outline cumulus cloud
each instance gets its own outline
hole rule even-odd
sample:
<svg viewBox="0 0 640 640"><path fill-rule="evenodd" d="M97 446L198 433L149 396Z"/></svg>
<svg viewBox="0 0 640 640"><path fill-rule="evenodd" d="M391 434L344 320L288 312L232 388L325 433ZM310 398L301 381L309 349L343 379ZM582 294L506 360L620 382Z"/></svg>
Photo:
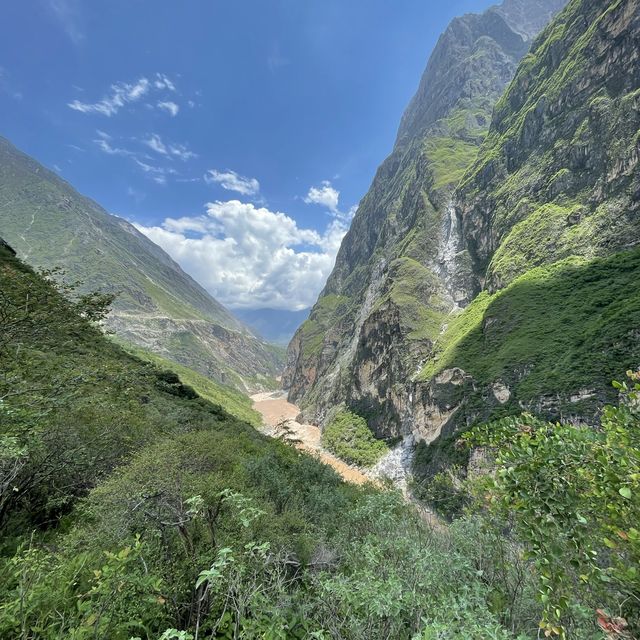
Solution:
<svg viewBox="0 0 640 640"><path fill-rule="evenodd" d="M163 102L158 102L157 106L159 109L167 111L173 118L178 114L179 110L179 105L174 102L170 101L161 101Z"/></svg>
<svg viewBox="0 0 640 640"><path fill-rule="evenodd" d="M340 192L333 187L330 181L323 181L319 187L312 186L309 190L307 195L303 201L308 204L316 204L322 206L327 209L330 215L344 224L349 224L353 218L357 210L358 205L354 205L346 211L342 211L339 207L339 202Z"/></svg>
<svg viewBox="0 0 640 640"><path fill-rule="evenodd" d="M225 189L239 193L246 196L254 196L258 194L260 189L260 185L257 179L244 177L238 174L234 171L229 171L222 172L215 170L210 170L204 175L205 182L219 184Z"/></svg>
<svg viewBox="0 0 640 640"><path fill-rule="evenodd" d="M343 222L333 218L323 232L299 227L295 220L283 213L236 200L208 203L205 215L177 218L168 218L159 226L148 227L136 225L138 229L163 248L189 273L223 303L235 308L273 308L297 310L309 307L314 303L334 265L336 255L347 228Z"/></svg>
<svg viewBox="0 0 640 640"><path fill-rule="evenodd" d="M318 204L325 207L332 212L337 212L340 192L333 187L329 181L323 181L320 187L311 187L309 190L307 195L303 200L308 204Z"/></svg>

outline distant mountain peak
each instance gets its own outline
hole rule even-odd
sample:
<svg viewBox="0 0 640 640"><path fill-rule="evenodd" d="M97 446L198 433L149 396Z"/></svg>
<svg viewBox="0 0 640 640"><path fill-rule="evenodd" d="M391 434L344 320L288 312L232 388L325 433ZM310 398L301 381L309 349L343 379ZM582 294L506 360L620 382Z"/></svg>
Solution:
<svg viewBox="0 0 640 640"><path fill-rule="evenodd" d="M489 10L501 15L513 30L529 40L533 39L550 21L554 15L564 8L569 0L504 0L501 4Z"/></svg>

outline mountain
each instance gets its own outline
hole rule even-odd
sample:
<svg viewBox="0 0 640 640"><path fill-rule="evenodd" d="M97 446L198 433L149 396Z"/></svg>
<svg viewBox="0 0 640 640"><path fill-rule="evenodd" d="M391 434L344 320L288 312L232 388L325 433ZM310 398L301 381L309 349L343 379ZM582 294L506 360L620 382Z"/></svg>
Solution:
<svg viewBox="0 0 640 640"><path fill-rule="evenodd" d="M506 2L484 14L455 19L437 44L419 87L402 120L393 154L381 166L346 236L325 290L291 343L284 378L291 399L300 403L306 418L322 425L343 405L363 416L378 436L411 435L418 443L414 469L418 476L433 473L449 459L461 459L453 444L462 429L492 418L528 411L556 421L596 422L603 405L617 396L610 383L640 363L640 296L637 284L640 273L640 173L640 62L640 6L638 0L573 0L532 43L525 38L561 3Z"/></svg>
<svg viewBox="0 0 640 640"><path fill-rule="evenodd" d="M528 628L538 609L528 604L506 630L490 606L493 584L486 585L477 572L478 561L500 576L498 560L486 559L490 539L477 524L457 535L460 550L452 557L450 533L429 527L396 493L348 484L318 458L261 433L200 396L180 376L133 357L104 336L78 308L0 243L0 445L0 573L0 638L9 639L109 638L115 640L228 636L242 639L311 637L385 639L430 638L451 626L451 611L463 611L452 630L456 637L513 639L520 630ZM391 581L399 603L382 616ZM479 544L464 544L472 530ZM415 589L418 579L431 588ZM221 586L202 586L205 578ZM241 603L229 613L229 601ZM374 576L386 576L382 586ZM335 617L336 607L347 614Z"/></svg>
<svg viewBox="0 0 640 640"><path fill-rule="evenodd" d="M253 330L257 334L272 343L280 345L286 346L302 323L308 318L310 309L305 309L298 311L291 311L265 308L256 310L250 309L238 309L234 310L234 314Z"/></svg>
<svg viewBox="0 0 640 640"><path fill-rule="evenodd" d="M215 380L243 390L261 389L272 385L271 381L281 370L281 357L278 350L258 338L189 276L161 249L124 219L109 214L95 202L79 194L68 183L16 148L4 138L0 138L0 233L22 258L34 266L49 269L60 267L65 270L67 279L82 281L84 289L118 293L105 325L123 339L191 368Z"/></svg>
<svg viewBox="0 0 640 640"><path fill-rule="evenodd" d="M446 451L457 430L477 421L524 410L546 417L579 423L597 421L604 403L618 397L610 382L640 365L640 293L637 284L640 273L640 55L640 2L636 0L574 0L546 29L523 60L514 79L495 108L491 129L474 163L458 185L453 204L460 225L459 250L451 270L465 265L468 306L448 324L413 386L413 406L427 439L440 435L429 453L422 446L423 471L432 470L436 451Z"/></svg>
<svg viewBox="0 0 640 640"><path fill-rule="evenodd" d="M470 302L468 282L472 275L471 260L457 258L459 223L452 192L475 160L489 130L494 108L531 45L530 34L565 3L554 0L534 3L512 0L479 15L471 14L454 19L436 44L416 93L402 117L394 150L378 170L370 190L363 199L338 254L336 265L320 298L290 344L283 382L289 389L289 398L301 404L306 419L323 424L336 406L344 403L369 419L369 425L381 436L409 430L413 419L407 399L409 382L429 357L451 313Z"/></svg>

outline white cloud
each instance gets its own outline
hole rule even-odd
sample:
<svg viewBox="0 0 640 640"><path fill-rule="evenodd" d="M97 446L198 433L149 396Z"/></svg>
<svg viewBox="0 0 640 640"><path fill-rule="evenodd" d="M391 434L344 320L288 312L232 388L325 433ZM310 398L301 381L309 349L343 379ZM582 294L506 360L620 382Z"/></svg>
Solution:
<svg viewBox="0 0 640 640"><path fill-rule="evenodd" d="M169 150L170 154L184 161L197 157L197 154L189 150L185 145L176 144L169 146Z"/></svg>
<svg viewBox="0 0 640 640"><path fill-rule="evenodd" d="M134 158L135 163L150 177L159 184L166 184L168 174L169 175L176 175L177 173L176 169L152 165L137 158Z"/></svg>
<svg viewBox="0 0 640 640"><path fill-rule="evenodd" d="M189 150L186 145L176 144L165 144L159 135L153 132L148 138L142 141L144 144L157 153L169 157L175 157L184 161L197 157L197 154Z"/></svg>
<svg viewBox="0 0 640 640"><path fill-rule="evenodd" d="M86 38L81 24L82 23L78 0L48 0L48 5L51 12L72 42L77 45Z"/></svg>
<svg viewBox="0 0 640 640"><path fill-rule="evenodd" d="M108 134L100 130L96 130L98 138L93 141L99 148L100 150L109 155L116 155L132 157L136 155L133 151L112 145L112 137Z"/></svg>
<svg viewBox="0 0 640 640"><path fill-rule="evenodd" d="M336 254L348 226L338 219L332 219L324 232L300 228L294 220L285 214L235 200L209 203L205 214L200 216L165 219L161 226L147 227L136 225L138 229L163 248L218 299L228 306L250 308L275 308L297 310L311 306L315 301L333 267Z"/></svg>
<svg viewBox="0 0 640 640"><path fill-rule="evenodd" d="M169 152L167 147L162 141L158 134L151 134L149 138L143 140L144 144L157 153L164 155L168 155Z"/></svg>
<svg viewBox="0 0 640 640"><path fill-rule="evenodd" d="M331 183L328 181L323 181L321 187L311 187L308 192L308 193L304 200L307 204L318 204L324 206L332 212L337 212L338 210L339 198L340 192L332 187Z"/></svg>
<svg viewBox="0 0 640 640"><path fill-rule="evenodd" d="M258 194L260 189L260 185L258 180L254 178L248 178L240 175L235 172L230 170L223 172L215 170L209 170L205 175L204 180L209 184L213 183L220 184L224 189L236 192L246 196L254 196Z"/></svg>
<svg viewBox="0 0 640 640"><path fill-rule="evenodd" d="M156 73L156 78L154 82L154 86L158 89L164 89L168 90L172 92L176 92L177 90L173 82L164 74Z"/></svg>
<svg viewBox="0 0 640 640"><path fill-rule="evenodd" d="M138 101L147 94L150 88L150 83L147 78L142 77L132 84L121 82L111 85L111 93L98 102L94 103L88 103L77 100L72 101L67 105L72 109L84 113L98 113L110 117L115 114L128 103L132 103Z"/></svg>
<svg viewBox="0 0 640 640"><path fill-rule="evenodd" d="M179 110L179 105L174 102L170 101L161 101L163 102L158 102L157 106L159 109L167 111L173 118L178 114Z"/></svg>
<svg viewBox="0 0 640 640"><path fill-rule="evenodd" d="M311 187L306 197L304 197L304 202L308 204L317 204L326 208L331 216L345 224L349 225L358 208L357 204L352 206L346 212L339 209L339 202L340 192L333 187L330 181L323 181L320 187Z"/></svg>
<svg viewBox="0 0 640 640"><path fill-rule="evenodd" d="M128 157L151 179L158 184L166 184L168 176L179 176L178 171L171 166L159 166L154 164L150 155L137 149L125 148L116 144L110 134L98 129L96 133L98 137L93 141L103 153L110 155ZM128 140L133 140L138 144L142 143L160 155L164 161L170 163L176 158L184 161L198 156L183 145L165 143L158 134L153 133L144 139L134 138Z"/></svg>
<svg viewBox="0 0 640 640"><path fill-rule="evenodd" d="M160 73L156 73L154 78L141 77L133 83L119 82L112 84L108 93L100 100L96 102L86 102L76 99L68 103L69 108L82 113L96 113L110 117L116 114L126 105L141 102L143 98L154 94L158 97L155 106L159 109L165 111L173 117L178 114L180 106L170 94L175 94L177 90L175 85L169 77ZM154 108L153 102L144 102L146 108ZM78 87L74 87L78 90L83 91Z"/></svg>

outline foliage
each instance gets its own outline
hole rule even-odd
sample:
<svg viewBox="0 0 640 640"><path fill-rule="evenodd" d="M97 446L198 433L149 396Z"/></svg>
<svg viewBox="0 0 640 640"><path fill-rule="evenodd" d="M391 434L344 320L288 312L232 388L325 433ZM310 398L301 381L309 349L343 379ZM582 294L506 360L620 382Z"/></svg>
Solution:
<svg viewBox="0 0 640 640"><path fill-rule="evenodd" d="M366 420L362 417L350 411L340 411L324 429L322 435L322 442L330 451L347 462L366 467L373 466L389 449L383 441L376 439L368 427Z"/></svg>
<svg viewBox="0 0 640 640"><path fill-rule="evenodd" d="M462 485L462 473L460 469L455 467L450 467L449 469L436 473L433 477L412 483L412 494L435 510L438 514L449 520L454 519L461 516L468 501L467 494Z"/></svg>
<svg viewBox="0 0 640 640"><path fill-rule="evenodd" d="M243 421L257 427L262 424L262 419L259 413L252 408L251 400L247 396L232 388L218 383L183 365L168 360L156 354L141 348L127 344L122 344L123 348L128 352L144 361L150 362L162 369L174 371L183 383L193 388L199 396L221 407L230 414Z"/></svg>
<svg viewBox="0 0 640 640"><path fill-rule="evenodd" d="M430 527L399 495L345 484L329 466L276 440L270 440L202 398L173 372L159 369L119 349L51 285L12 257L4 258L1 273L5 327L3 350L0 482L3 534L0 550L0 638L27 640L56 640L60 638L166 639L239 638L362 640L464 637L504 639L529 631L540 610L512 548L507 545L501 557L497 541L471 521L458 521L449 533ZM368 437L349 442L361 456L382 448L359 418L347 415L349 425L364 428Z"/></svg>
<svg viewBox="0 0 640 640"><path fill-rule="evenodd" d="M536 568L543 611L541 626L547 635L566 636L563 619L574 600L585 594L600 600L601 609L611 602L611 608L602 614L603 625L621 612L636 633L640 625L640 532L635 528L640 519L640 384L616 384L623 398L619 407L609 406L604 411L601 430L567 424L549 424L527 414L475 429L467 438L472 443L497 448L496 475L488 482L494 511L511 515L518 540L522 540ZM640 379L637 374L629 374L636 380Z"/></svg>
<svg viewBox="0 0 640 640"><path fill-rule="evenodd" d="M533 269L496 294L483 293L452 321L438 344L438 357L431 360L422 371L420 379L427 380L445 369L455 366L462 368L483 386L502 379L511 389L511 410L518 410L518 402L531 406L545 396L564 396L566 404L556 408L556 413L582 411L587 414L590 407L578 407L566 398L582 389L589 389L592 403L613 398L609 382L640 360L640 347L633 330L640 322L640 297L635 283L640 274L640 251L636 250L589 262L569 259L552 266Z"/></svg>

